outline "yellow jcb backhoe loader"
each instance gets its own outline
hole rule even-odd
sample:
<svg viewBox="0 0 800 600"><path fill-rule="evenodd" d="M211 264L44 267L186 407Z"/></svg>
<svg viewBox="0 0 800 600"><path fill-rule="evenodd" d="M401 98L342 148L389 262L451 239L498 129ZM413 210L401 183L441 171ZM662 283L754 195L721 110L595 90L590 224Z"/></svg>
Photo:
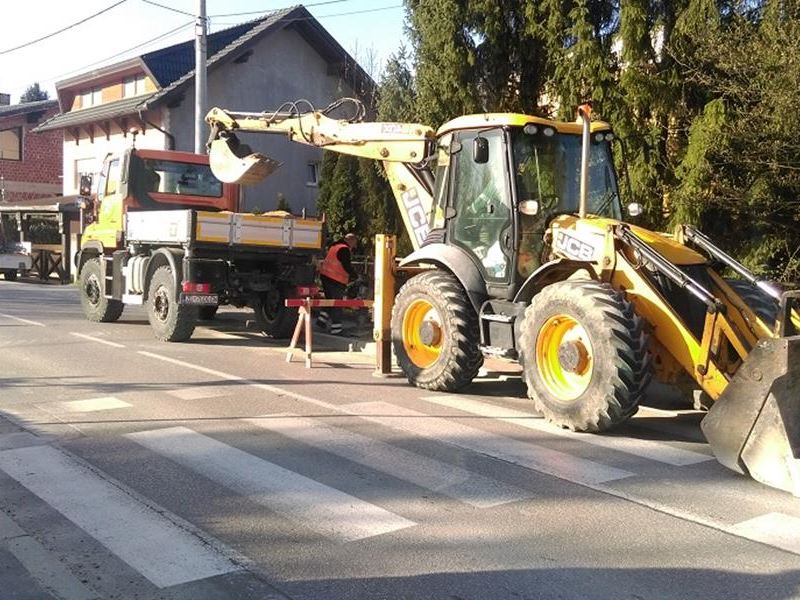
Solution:
<svg viewBox="0 0 800 600"><path fill-rule="evenodd" d="M487 354L521 361L529 395L540 412L555 425L579 431L603 432L634 415L652 377L669 384L690 383L711 406L701 425L716 457L724 466L800 496L800 294L759 279L694 228L684 225L673 236L654 232L624 222L611 151L612 131L608 124L591 120L591 107L581 106L577 122L556 122L522 114L485 114L457 117L436 131L418 124L364 122L362 105L354 100L342 100L321 111L291 103L274 113L236 113L217 108L209 111L211 167L225 181L249 181L264 173L261 156L248 154L237 138L237 132L281 133L300 143L383 161L415 250L399 267L427 267L406 281L397 295L392 316L392 338L399 365L411 383L430 390L456 391L472 381ZM348 102L356 107L354 119L333 119L332 111Z"/></svg>

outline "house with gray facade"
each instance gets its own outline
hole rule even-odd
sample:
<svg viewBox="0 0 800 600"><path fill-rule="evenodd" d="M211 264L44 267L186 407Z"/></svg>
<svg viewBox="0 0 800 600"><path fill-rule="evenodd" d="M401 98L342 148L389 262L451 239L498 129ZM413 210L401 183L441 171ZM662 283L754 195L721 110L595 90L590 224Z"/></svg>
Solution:
<svg viewBox="0 0 800 600"><path fill-rule="evenodd" d="M82 174L97 174L107 153L117 153L134 144L139 148L194 151L194 41L187 41L60 81L56 86L61 112L35 128L37 132L63 130L63 194L76 194ZM207 105L249 112L273 111L286 102L302 98L321 108L336 99L347 96L363 98L374 92L374 81L304 7L299 6L268 13L261 18L210 34L207 39ZM283 163L282 167L262 183L243 190L242 210L274 210L279 194L284 196L295 213L316 214L317 187L322 151L294 143L282 137L253 134L241 136L252 148Z"/></svg>

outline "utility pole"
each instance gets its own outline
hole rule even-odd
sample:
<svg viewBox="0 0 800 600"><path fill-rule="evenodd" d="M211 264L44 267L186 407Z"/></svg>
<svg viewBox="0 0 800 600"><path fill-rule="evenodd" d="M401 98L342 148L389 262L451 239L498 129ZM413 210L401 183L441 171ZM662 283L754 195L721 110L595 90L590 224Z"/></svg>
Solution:
<svg viewBox="0 0 800 600"><path fill-rule="evenodd" d="M197 0L197 16L195 26L195 137L194 152L200 154L205 153L205 125L204 118L207 111L207 86L206 69L207 47L206 37L207 29L206 0Z"/></svg>

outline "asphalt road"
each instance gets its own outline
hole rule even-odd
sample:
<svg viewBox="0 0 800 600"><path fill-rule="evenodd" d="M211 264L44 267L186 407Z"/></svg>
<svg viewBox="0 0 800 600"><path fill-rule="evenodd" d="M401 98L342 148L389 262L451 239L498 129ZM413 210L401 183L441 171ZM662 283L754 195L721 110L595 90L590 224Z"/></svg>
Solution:
<svg viewBox="0 0 800 600"><path fill-rule="evenodd" d="M118 324L95 324L84 321L74 288L0 281L0 598L338 599L667 598L800 598L800 499L759 485L716 464L701 436L696 412L645 408L616 435L588 436L554 430L532 413L518 377L491 371L459 396L424 392L397 378L377 379L364 356L319 352L313 370L283 360L283 348L246 331L242 312L223 312L185 344L163 344L152 338L143 309L128 307Z"/></svg>

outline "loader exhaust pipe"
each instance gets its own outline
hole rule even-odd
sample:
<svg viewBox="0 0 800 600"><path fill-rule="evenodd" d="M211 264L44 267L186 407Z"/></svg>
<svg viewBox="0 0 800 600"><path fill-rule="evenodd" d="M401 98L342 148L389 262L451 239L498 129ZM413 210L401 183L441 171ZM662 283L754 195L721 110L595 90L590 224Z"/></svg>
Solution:
<svg viewBox="0 0 800 600"><path fill-rule="evenodd" d="M589 102L578 106L578 115L582 122L582 143L581 162L580 185L579 212L580 219L586 218L588 202L589 168L590 150L590 127L592 108L591 103Z"/></svg>

